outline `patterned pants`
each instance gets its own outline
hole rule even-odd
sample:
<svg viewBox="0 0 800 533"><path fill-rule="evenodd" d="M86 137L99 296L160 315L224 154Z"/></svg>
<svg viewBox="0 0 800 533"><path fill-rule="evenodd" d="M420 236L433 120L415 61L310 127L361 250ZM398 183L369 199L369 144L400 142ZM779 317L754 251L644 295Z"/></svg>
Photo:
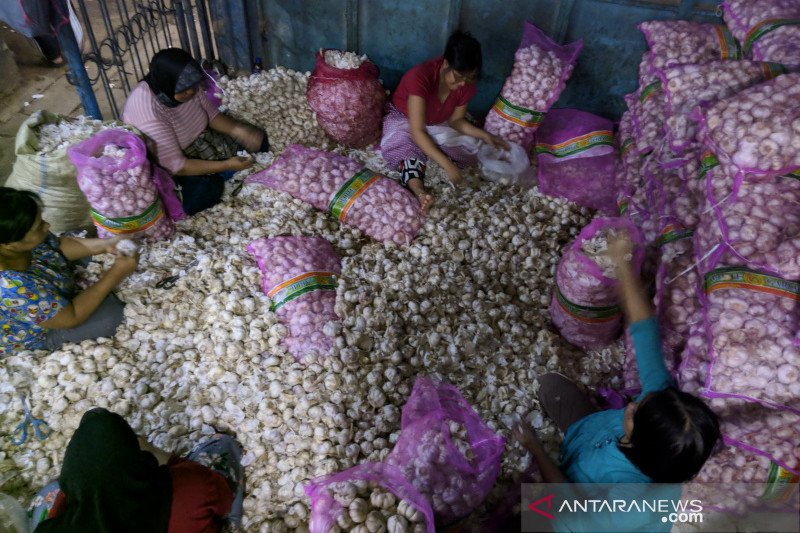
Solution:
<svg viewBox="0 0 800 533"><path fill-rule="evenodd" d="M383 124L383 135L380 146L381 152L388 166L394 169L399 169L401 163L405 160L415 159L427 163L427 155L415 144L410 131L408 117L399 111L390 103ZM460 169L476 165L477 160L475 155L467 152L461 147L438 146ZM437 126L446 126L445 122Z"/></svg>
<svg viewBox="0 0 800 533"><path fill-rule="evenodd" d="M207 127L183 152L185 156L192 159L199 159L209 161L218 161L228 159L236 155L238 151L243 149L234 139L226 135L211 129Z"/></svg>

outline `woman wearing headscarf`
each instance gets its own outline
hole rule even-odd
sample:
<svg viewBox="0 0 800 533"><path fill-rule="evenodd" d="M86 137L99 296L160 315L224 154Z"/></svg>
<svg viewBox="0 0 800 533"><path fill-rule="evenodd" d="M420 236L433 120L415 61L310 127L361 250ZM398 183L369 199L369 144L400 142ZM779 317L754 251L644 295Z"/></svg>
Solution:
<svg viewBox="0 0 800 533"><path fill-rule="evenodd" d="M241 464L241 447L235 439L225 435L216 435L198 446L183 459L155 448L136 436L132 429L121 416L99 407L86 412L66 449L59 479L45 487L34 499L29 510L31 531L71 533L135 533L212 532L221 530L236 531L241 527L244 480Z"/></svg>
<svg viewBox="0 0 800 533"><path fill-rule="evenodd" d="M217 204L222 196L224 179L234 172L252 166L252 159L236 156L241 148L251 152L267 151L269 147L266 133L259 129L226 116L208 101L204 88L206 74L190 54L178 47L158 51L151 60L149 72L130 94L126 102L122 117L125 122L134 126L148 137L148 147L152 150L159 164L173 175L181 190L184 210L190 215Z"/></svg>

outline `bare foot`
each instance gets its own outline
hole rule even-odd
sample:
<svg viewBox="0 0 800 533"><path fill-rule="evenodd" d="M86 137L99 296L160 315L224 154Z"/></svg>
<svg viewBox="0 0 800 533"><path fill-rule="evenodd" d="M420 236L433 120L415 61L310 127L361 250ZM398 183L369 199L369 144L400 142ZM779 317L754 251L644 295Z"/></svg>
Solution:
<svg viewBox="0 0 800 533"><path fill-rule="evenodd" d="M433 203L434 199L432 195L428 193L424 187L422 180L413 177L408 183L408 187L416 196L420 204L420 210L422 214L426 214L429 208Z"/></svg>

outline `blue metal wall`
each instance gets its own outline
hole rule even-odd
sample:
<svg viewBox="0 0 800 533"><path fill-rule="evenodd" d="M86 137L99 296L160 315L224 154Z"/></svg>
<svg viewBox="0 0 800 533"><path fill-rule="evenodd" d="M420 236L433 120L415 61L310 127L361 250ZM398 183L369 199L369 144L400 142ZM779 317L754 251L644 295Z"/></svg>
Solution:
<svg viewBox="0 0 800 533"><path fill-rule="evenodd" d="M717 2L691 0L305 0L248 0L248 14L256 19L257 35L251 35L254 56L262 56L270 66L281 65L300 70L313 69L315 51L323 47L340 48L367 54L379 66L384 84L392 90L404 72L417 63L441 53L449 33L457 28L469 30L481 41L484 53L484 70L477 95L469 108L474 114L482 116L492 104L510 70L525 20L530 20L558 42L568 42L580 38L584 39L584 48L574 73L556 106L578 108L615 118L624 110L623 95L635 89L638 65L646 43L635 26L644 20L677 18L711 22L722 22L715 14Z"/></svg>

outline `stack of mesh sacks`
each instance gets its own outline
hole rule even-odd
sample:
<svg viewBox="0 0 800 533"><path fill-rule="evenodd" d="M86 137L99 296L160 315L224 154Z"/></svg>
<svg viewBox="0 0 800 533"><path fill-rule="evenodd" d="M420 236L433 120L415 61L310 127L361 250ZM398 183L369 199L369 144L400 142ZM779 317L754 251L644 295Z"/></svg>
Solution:
<svg viewBox="0 0 800 533"><path fill-rule="evenodd" d="M652 21L640 25L649 47L640 64L640 89L625 97L628 108L621 121L617 140L622 156L617 171L620 213L640 227L650 249L642 274L654 274L655 305L662 332L665 356L681 388L706 398L720 417L726 449L710 458L697 480L708 482L771 482L767 493L779 498L778 484L800 473L800 382L800 351L796 342L800 319L800 75L790 73L800 62L796 38L797 26L786 22L799 17L797 2L753 0L724 2L725 26L682 21ZM628 387L638 382L632 345L628 350L624 384ZM735 495L751 502L762 497L760 492Z"/></svg>

